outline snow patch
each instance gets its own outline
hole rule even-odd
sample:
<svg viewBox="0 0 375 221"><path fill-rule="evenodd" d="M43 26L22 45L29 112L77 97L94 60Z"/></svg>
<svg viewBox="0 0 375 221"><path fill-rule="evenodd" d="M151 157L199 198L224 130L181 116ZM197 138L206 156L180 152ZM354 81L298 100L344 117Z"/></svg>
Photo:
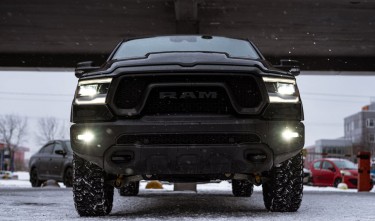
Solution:
<svg viewBox="0 0 375 221"><path fill-rule="evenodd" d="M29 179L29 172L18 171L13 173L18 175L18 180L0 180L0 188L32 188ZM197 184L197 192L225 191L231 191L232 189L231 182L223 181L219 183L203 183ZM319 192L357 192L357 189L342 189L331 187L322 187L310 186L304 185L304 191ZM140 190L148 192L154 192L158 193L165 192L173 192L173 187L174 189L173 183L163 183L163 189L159 190L151 189L146 189L147 181L140 181ZM254 191L258 192L262 192L262 186L254 186ZM62 182L58 184L62 187L65 188ZM375 188L374 188L369 192L375 192Z"/></svg>
<svg viewBox="0 0 375 221"><path fill-rule="evenodd" d="M29 172L23 171L18 171L13 173L18 176L18 180L25 180L29 181L30 175L29 177Z"/></svg>

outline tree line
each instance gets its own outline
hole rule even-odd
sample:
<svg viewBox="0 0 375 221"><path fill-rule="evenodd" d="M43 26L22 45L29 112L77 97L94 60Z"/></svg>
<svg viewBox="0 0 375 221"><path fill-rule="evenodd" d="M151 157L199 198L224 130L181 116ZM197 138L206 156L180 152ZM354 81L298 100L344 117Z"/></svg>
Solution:
<svg viewBox="0 0 375 221"><path fill-rule="evenodd" d="M15 159L15 154L18 150L22 150L22 144L30 137L29 122L28 118L13 114L7 114L5 115L0 115L0 170L8 170L13 171L21 168L25 165L20 165ZM65 122L63 122L54 117L47 117L38 119L36 127L31 130L34 137L41 146L51 140L60 139L66 139L66 130L68 129Z"/></svg>

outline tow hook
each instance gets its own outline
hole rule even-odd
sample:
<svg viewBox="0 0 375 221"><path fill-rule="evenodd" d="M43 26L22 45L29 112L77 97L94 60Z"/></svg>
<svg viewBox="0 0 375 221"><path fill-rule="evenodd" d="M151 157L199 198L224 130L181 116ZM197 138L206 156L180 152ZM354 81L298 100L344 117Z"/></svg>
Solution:
<svg viewBox="0 0 375 221"><path fill-rule="evenodd" d="M117 188L118 188L122 187L123 183L123 175L119 175L116 179L114 183L114 187Z"/></svg>
<svg viewBox="0 0 375 221"><path fill-rule="evenodd" d="M262 183L262 179L260 175L258 174L256 174L255 177L255 184L256 186L260 186Z"/></svg>

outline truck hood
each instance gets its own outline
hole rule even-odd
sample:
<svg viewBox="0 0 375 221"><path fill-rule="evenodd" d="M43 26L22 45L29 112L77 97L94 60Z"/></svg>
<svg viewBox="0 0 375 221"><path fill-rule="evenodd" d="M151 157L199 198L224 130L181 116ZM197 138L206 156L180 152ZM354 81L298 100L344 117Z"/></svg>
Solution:
<svg viewBox="0 0 375 221"><path fill-rule="evenodd" d="M126 70L126 69L130 70L136 67L138 70L147 69L153 69L162 71L164 69L168 71L173 69L198 70L204 66L211 66L214 70L216 65L218 69L224 70L228 67L237 67L242 68L251 67L256 68L266 73L289 76L292 77L290 73L276 69L265 60L255 60L239 58L232 58L223 53L209 52L164 52L162 53L156 53L148 54L147 57L121 60L111 60L105 63L106 64L96 71L85 74L84 77L112 74L115 73L115 70L120 68Z"/></svg>

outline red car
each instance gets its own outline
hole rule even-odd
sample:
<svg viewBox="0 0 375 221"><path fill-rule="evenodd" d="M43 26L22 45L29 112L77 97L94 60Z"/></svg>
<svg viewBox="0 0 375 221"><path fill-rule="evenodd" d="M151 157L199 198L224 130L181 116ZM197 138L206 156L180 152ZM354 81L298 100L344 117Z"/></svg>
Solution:
<svg viewBox="0 0 375 221"><path fill-rule="evenodd" d="M315 186L332 186L337 187L339 183L346 183L349 188L357 188L358 174L358 167L352 162L348 160L342 159L329 158L320 159L315 161L311 164L312 184Z"/></svg>

